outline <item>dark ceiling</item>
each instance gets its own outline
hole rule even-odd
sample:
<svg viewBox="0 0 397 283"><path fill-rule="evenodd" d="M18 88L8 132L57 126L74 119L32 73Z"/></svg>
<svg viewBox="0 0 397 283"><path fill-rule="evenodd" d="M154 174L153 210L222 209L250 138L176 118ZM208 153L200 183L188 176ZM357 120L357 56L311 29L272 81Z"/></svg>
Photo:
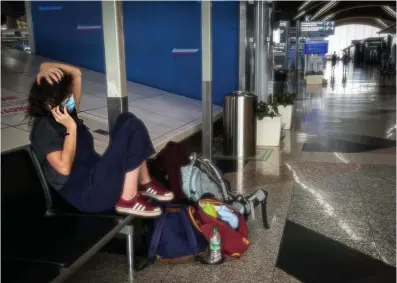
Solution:
<svg viewBox="0 0 397 283"><path fill-rule="evenodd" d="M290 20L295 19L304 20L306 15L314 16L324 7L333 2L333 6L328 10L317 16L314 20L318 21L326 19L336 22L336 25L341 25L355 23L367 24L378 27L382 29L385 28L385 24L389 26L396 23L396 18L386 11L382 6L389 6L395 13L396 9L396 1L316 1L275 1L275 20ZM294 25L293 20L290 24ZM304 3L304 7L300 8Z"/></svg>
<svg viewBox="0 0 397 283"><path fill-rule="evenodd" d="M4 24L7 16L18 18L24 15L25 13L25 5L24 1L1 1L1 24Z"/></svg>

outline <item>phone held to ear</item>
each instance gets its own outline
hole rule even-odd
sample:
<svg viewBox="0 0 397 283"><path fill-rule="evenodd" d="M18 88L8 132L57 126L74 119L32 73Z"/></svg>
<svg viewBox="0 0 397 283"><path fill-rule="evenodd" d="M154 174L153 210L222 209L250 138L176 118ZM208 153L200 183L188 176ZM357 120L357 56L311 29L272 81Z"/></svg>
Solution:
<svg viewBox="0 0 397 283"><path fill-rule="evenodd" d="M59 110L62 114L66 113L64 111L64 107L60 106L59 105ZM47 110L51 112L52 110L50 106L47 106Z"/></svg>

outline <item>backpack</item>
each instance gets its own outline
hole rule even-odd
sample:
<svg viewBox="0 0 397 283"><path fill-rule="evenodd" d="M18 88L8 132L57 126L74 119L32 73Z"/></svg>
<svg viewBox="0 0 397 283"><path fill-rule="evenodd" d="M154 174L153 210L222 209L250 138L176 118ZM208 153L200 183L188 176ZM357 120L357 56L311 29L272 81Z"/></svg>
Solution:
<svg viewBox="0 0 397 283"><path fill-rule="evenodd" d="M210 160L200 157L194 152L190 157L190 164L186 165L181 168L182 186L183 191L188 199L197 203L203 195L212 195L216 199L223 202L227 202L233 199L230 190L229 183L224 179L222 174L214 164Z"/></svg>
<svg viewBox="0 0 397 283"><path fill-rule="evenodd" d="M206 251L208 244L206 240L200 232L192 224L188 216L188 208L184 205L179 206L173 205L168 205L163 210L163 214L155 220L154 229L151 240L148 255L148 259L152 262L157 258L158 261L165 263L182 263L190 261L198 260Z"/></svg>
<svg viewBox="0 0 397 283"><path fill-rule="evenodd" d="M212 228L217 227L221 237L221 252L225 257L234 258L240 258L243 253L249 248L248 233L248 228L244 217L236 211L230 206L214 199L200 199L197 211L193 206L189 206L189 211L188 211L190 219L197 229L201 231L201 232L209 243L212 232ZM214 217L209 215L203 211L203 204L207 202L218 206L222 205L226 206L230 211L238 217L238 228L234 229L224 222Z"/></svg>
<svg viewBox="0 0 397 283"><path fill-rule="evenodd" d="M229 182L223 178L223 174L219 170L210 160L199 156L194 152L190 157L190 164L181 167L182 189L188 200L198 203L201 198L209 196L232 207L242 215L246 217L250 214L252 209L258 205L261 204L262 217L264 226L267 230L269 227L267 219L266 204L269 193L261 189L254 192L249 196L245 197L240 194L235 196L231 192Z"/></svg>

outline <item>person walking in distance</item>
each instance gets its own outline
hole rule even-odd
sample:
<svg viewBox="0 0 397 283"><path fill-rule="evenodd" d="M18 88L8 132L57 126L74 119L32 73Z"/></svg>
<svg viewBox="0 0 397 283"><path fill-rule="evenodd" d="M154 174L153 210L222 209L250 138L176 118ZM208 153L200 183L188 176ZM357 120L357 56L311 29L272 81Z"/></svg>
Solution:
<svg viewBox="0 0 397 283"><path fill-rule="evenodd" d="M349 61L349 57L345 51L342 58L343 64L343 73L345 74L347 72L347 68Z"/></svg>
<svg viewBox="0 0 397 283"><path fill-rule="evenodd" d="M331 58L332 70L333 71L335 71L335 69L337 58L336 52L334 52Z"/></svg>
<svg viewBox="0 0 397 283"><path fill-rule="evenodd" d="M386 72L387 72L388 68L388 64L390 56L387 50L385 48L382 53L382 60L381 67L381 71Z"/></svg>

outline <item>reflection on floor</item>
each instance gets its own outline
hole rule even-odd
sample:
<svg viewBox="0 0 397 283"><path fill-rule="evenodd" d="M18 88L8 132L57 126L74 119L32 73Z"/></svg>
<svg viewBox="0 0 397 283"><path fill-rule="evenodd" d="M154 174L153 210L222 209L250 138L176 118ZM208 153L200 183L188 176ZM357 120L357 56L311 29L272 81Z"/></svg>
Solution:
<svg viewBox="0 0 397 283"><path fill-rule="evenodd" d="M141 119L147 126L155 147L158 151L170 140L179 141L201 129L201 102L171 93L128 81L129 110ZM1 52L1 99L2 103L1 107L2 151L29 143L28 134L29 129L27 120L24 120L24 113L26 109L26 99L35 76L41 63L48 60L39 56L34 56L17 50L3 48ZM103 153L108 143L108 136L99 134L97 130L108 130L107 121L107 100L106 79L103 74L83 69L83 91L79 116L92 131L94 136L96 149L99 153ZM218 116L223 112L220 107L214 105L214 115Z"/></svg>
<svg viewBox="0 0 397 283"><path fill-rule="evenodd" d="M194 264L176 265L155 264L136 274L134 282L196 282L198 277L203 282L228 282L232 283L253 282L275 283L320 282L395 282L396 246L396 94L393 82L380 83L376 70L362 70L351 67L343 83L340 65L335 74L334 84L326 87L310 86L298 89L293 130L285 132L285 139L280 148L258 148L256 157L249 160L235 160L217 155L215 160L224 171L235 192L247 194L258 188L269 190L268 217L272 229L263 230L259 210L254 213L249 222L251 245L243 259L227 261L219 266ZM125 256L121 254L103 252L94 257L68 281L72 283L89 282L131 282ZM191 150L196 150L201 139L199 133L186 140ZM330 74L328 69L325 75L330 82Z"/></svg>

